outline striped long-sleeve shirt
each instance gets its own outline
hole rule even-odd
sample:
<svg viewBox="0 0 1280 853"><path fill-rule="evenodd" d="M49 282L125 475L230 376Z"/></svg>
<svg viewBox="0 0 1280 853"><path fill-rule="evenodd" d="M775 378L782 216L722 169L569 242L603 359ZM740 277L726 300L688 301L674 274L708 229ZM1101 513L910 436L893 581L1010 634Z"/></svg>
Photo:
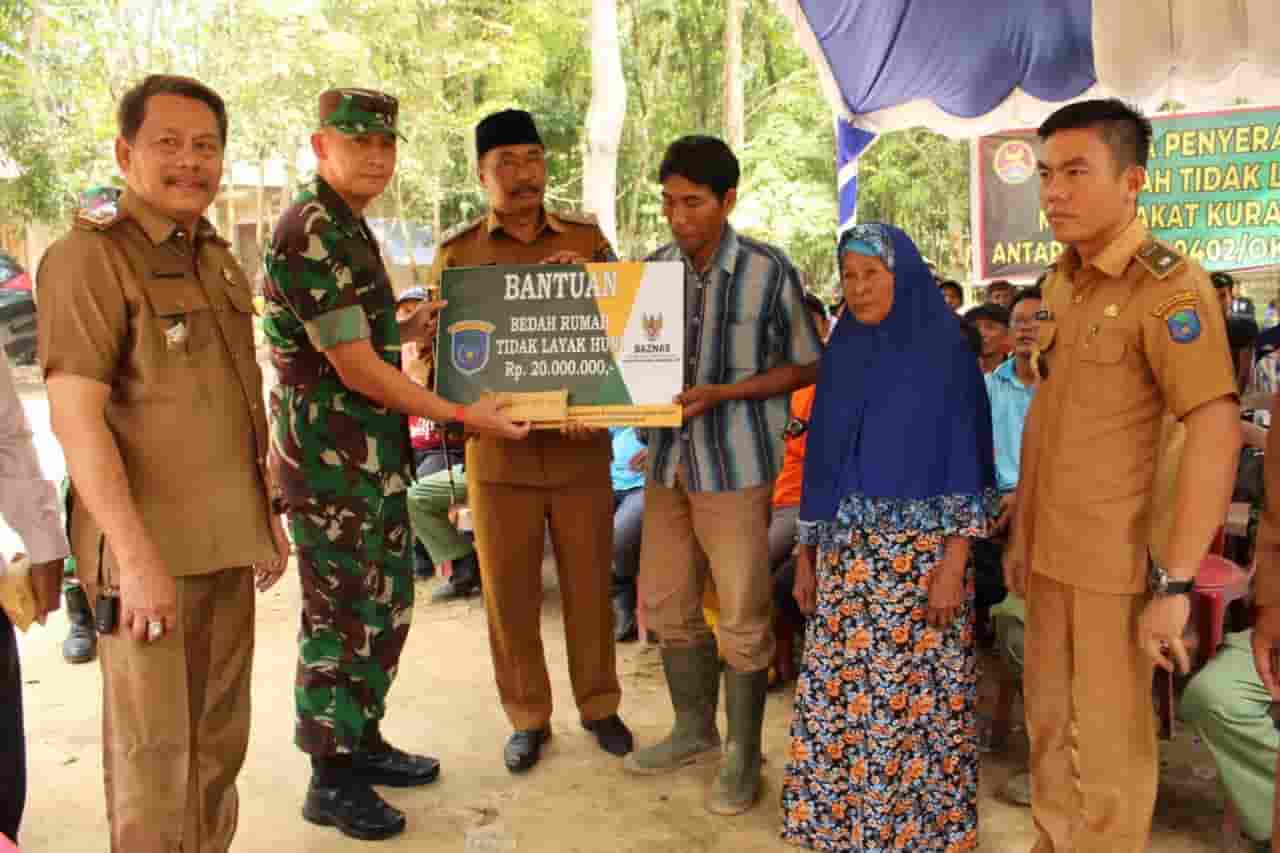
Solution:
<svg viewBox="0 0 1280 853"><path fill-rule="evenodd" d="M706 272L699 276L676 244L668 244L651 255L649 261L684 261L686 273L686 388L706 384L733 384L784 365L811 365L821 356L821 343L805 304L798 272L781 249L737 234L728 224L715 258ZM788 394L764 400L735 400L724 402L680 428L649 430L649 477L670 487L674 486L677 469L684 465L689 490L719 492L771 484L779 472L783 443L782 433L788 418Z"/></svg>

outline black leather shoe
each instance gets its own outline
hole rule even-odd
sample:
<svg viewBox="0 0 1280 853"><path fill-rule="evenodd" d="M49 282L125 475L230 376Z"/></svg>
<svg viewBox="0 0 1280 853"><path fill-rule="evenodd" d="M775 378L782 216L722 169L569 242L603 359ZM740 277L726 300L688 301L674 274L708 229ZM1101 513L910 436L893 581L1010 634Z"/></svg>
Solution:
<svg viewBox="0 0 1280 853"><path fill-rule="evenodd" d="M634 740L631 732L616 713L600 720L583 722L583 727L594 734L601 748L614 755L623 756L631 752L634 747Z"/></svg>
<svg viewBox="0 0 1280 853"><path fill-rule="evenodd" d="M504 762L510 772L519 773L529 770L538 762L542 746L551 739L551 730L549 725L540 729L515 731L508 740L504 750Z"/></svg>
<svg viewBox="0 0 1280 853"><path fill-rule="evenodd" d="M401 788L414 787L430 784L438 778L440 771L440 761L432 757L411 755L384 742L379 749L357 751L352 758L352 775L354 779L368 785L378 785Z"/></svg>
<svg viewBox="0 0 1280 853"><path fill-rule="evenodd" d="M406 823L404 814L383 800L369 785L351 779L331 785L320 784L313 776L302 811L304 819L318 825L335 827L345 835L361 840L382 840L403 833Z"/></svg>
<svg viewBox="0 0 1280 853"><path fill-rule="evenodd" d="M66 610L70 624L69 633L62 645L64 660L69 663L76 664L92 661L96 655L97 635L87 597L81 586L71 586L66 593Z"/></svg>

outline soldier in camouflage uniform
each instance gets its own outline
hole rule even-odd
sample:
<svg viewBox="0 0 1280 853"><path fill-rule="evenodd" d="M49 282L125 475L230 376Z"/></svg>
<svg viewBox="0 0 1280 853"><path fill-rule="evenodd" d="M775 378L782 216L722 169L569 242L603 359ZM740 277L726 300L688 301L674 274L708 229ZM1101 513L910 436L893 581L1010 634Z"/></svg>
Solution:
<svg viewBox="0 0 1280 853"><path fill-rule="evenodd" d="M492 399L467 408L454 405L413 384L400 371L401 328L397 322L393 291L375 239L361 213L389 182L395 166L397 101L386 94L360 89L325 91L319 102L320 129L312 138L319 174L281 217L265 260L267 273L265 329L280 382L272 394L271 470L297 552L304 601L296 688L298 746L312 756L314 771L302 815L360 839L384 839L404 830L404 815L381 799L371 785L411 786L432 783L440 770L436 759L406 754L383 741L379 725L409 627L414 595L406 498L412 459L405 415L415 414L441 422L462 420L471 428L519 438L526 434L501 416ZM420 332L425 316L407 321L406 329Z"/></svg>

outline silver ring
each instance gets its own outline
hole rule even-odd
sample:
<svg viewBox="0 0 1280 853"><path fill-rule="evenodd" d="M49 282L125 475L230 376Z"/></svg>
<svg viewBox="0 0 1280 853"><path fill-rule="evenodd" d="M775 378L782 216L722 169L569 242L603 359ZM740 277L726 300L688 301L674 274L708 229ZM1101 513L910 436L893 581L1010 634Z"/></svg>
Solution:
<svg viewBox="0 0 1280 853"><path fill-rule="evenodd" d="M164 633L164 626L162 621L153 620L148 622L147 629L147 634L148 640L154 641L160 639Z"/></svg>

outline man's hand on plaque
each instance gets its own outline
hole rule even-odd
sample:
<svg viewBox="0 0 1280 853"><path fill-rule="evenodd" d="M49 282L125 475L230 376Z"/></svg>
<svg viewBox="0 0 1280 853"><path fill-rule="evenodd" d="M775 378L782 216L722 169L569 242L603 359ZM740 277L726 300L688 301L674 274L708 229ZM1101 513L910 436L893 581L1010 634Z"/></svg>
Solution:
<svg viewBox="0 0 1280 853"><path fill-rule="evenodd" d="M518 440L526 438L530 430L530 423L516 424L502 412L511 404L507 401L500 401L494 394L487 394L466 408L463 422L468 431L495 436L500 438Z"/></svg>
<svg viewBox="0 0 1280 853"><path fill-rule="evenodd" d="M683 407L683 418L686 422L702 415L725 400L724 385L708 384L693 387L676 396L673 401Z"/></svg>
<svg viewBox="0 0 1280 853"><path fill-rule="evenodd" d="M433 346L439 322L439 315L443 308L449 303L445 300L423 302L412 314L399 323L401 343L416 342L422 345L424 351L429 351Z"/></svg>
<svg viewBox="0 0 1280 853"><path fill-rule="evenodd" d="M589 263L588 259L584 256L570 250L564 250L555 253L545 258L542 263L548 265L579 265Z"/></svg>

